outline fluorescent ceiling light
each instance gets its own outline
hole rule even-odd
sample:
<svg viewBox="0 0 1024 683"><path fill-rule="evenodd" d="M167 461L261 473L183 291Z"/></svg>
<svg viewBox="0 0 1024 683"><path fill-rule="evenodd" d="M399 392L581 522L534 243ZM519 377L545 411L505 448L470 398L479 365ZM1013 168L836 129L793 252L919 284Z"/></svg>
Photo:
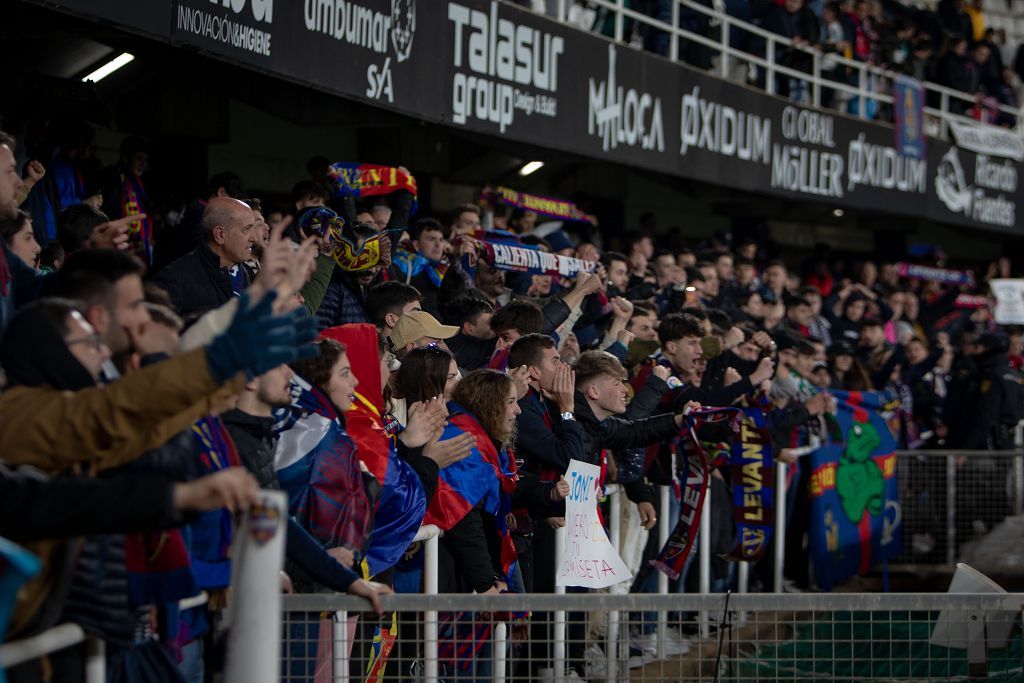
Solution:
<svg viewBox="0 0 1024 683"><path fill-rule="evenodd" d="M540 161L532 161L525 164L519 171L519 176L527 176L535 172L544 166L544 162Z"/></svg>
<svg viewBox="0 0 1024 683"><path fill-rule="evenodd" d="M101 66L89 74L82 78L82 82L98 82L134 60L134 55L127 53L123 53Z"/></svg>

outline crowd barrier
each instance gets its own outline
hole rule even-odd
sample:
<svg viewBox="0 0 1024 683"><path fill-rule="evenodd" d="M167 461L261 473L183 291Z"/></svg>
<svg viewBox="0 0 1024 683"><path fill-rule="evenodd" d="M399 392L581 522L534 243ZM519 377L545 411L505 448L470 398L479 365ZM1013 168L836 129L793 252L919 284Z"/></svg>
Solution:
<svg viewBox="0 0 1024 683"><path fill-rule="evenodd" d="M30 637L0 644L0 681L4 670L44 656L86 642L85 683L107 683L105 642L87 634L79 625L71 623L63 623ZM205 604L209 598L205 591L197 595L180 601L179 606L180 610L190 609Z"/></svg>
<svg viewBox="0 0 1024 683"><path fill-rule="evenodd" d="M1024 513L1024 449L1001 451L922 450L896 452L904 530L904 553L893 564L930 564L954 567L964 543L964 529L973 529L979 519L989 530L1008 515ZM0 645L0 670L85 641L88 646L87 683L106 680L103 642L88 637L76 624L62 624L36 636ZM714 608L720 607L721 594L711 594L711 547L699 540L710 536L710 511L716 503L710 489L704 500L696 557L700 595L670 593L668 577L658 574L658 600L685 601L685 610L697 615L696 638L711 639L718 621ZM782 564L784 556L787 464L776 463L776 514L773 594L781 599L803 599L812 603L824 596L782 594ZM424 680L438 680L442 673L439 655L438 612L445 603L437 602L422 610L422 647L417 660ZM604 669L612 681L624 665L623 646L629 629L620 609L609 608L603 634ZM597 595L586 595L586 603L563 609L557 607L582 598L555 589L568 603L552 603L552 666L561 672L569 661L566 609L592 609ZM340 602L347 608L336 610L334 622L334 681L350 681L349 661L348 609L363 610L365 602ZM422 527L414 540L424 545L424 596L438 596L438 548L441 531L433 525ZM732 598L739 623L748 623L748 613L779 603L749 603L744 601L772 594L748 594L749 564L739 562L735 593ZM608 485L610 541L618 549L622 526L621 487ZM490 635L496 674L509 671L506 657L509 626L498 622ZM684 607L662 607L648 610L656 614L657 660L666 660L666 636L673 611ZM342 596L284 596L285 611L294 608L296 599L322 601L315 610L326 611ZM914 547L918 535L930 531L936 543L923 563ZM659 547L665 544L675 520L662 511L657 528ZM668 511L671 492L668 487L659 487L659 510ZM183 610L203 604L207 599L205 593L180 602ZM561 553L565 530L556 531L556 552ZM798 457L810 453L813 445L796 451ZM539 601L552 596L528 596Z"/></svg>
<svg viewBox="0 0 1024 683"><path fill-rule="evenodd" d="M911 680L918 681L983 680L1020 680L1022 673L1020 622L1024 594L738 594L674 595L589 593L560 595L396 595L384 599L386 611L403 613L410 627L423 625L426 612L461 615L467 627L495 627L492 614L529 611L532 620L546 621L552 613L587 612L593 634L615 614L624 625L632 615L653 612L666 615L671 626L680 626L685 613L700 611L715 615L715 628L708 634L692 633L687 654L657 660L641 659L630 655L623 628L618 639L603 642L610 651L607 661L583 654L587 680L680 681L780 681L806 679L857 681ZM506 645L477 649L466 639L440 663L437 677L425 676L417 643L391 650L386 671L396 680L565 680L546 653L560 645L554 638L538 638L532 629L530 639L511 638ZM348 596L304 595L284 596L286 614L318 610L355 611L366 605ZM282 664L283 681L309 680L288 675L290 670L301 662L289 655ZM285 653L310 651L289 637L295 632L285 628ZM595 647L593 637L560 643L569 648Z"/></svg>

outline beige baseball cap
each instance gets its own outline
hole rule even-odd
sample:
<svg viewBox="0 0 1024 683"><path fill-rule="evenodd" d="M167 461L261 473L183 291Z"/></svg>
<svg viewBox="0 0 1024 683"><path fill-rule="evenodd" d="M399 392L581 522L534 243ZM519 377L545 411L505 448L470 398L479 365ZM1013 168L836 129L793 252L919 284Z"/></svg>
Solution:
<svg viewBox="0 0 1024 683"><path fill-rule="evenodd" d="M401 316L392 330L391 337L393 348L397 350L404 348L407 344L416 342L425 337L436 339L447 339L452 337L458 332L459 328L455 326L444 325L440 323L429 313L425 311L412 311Z"/></svg>

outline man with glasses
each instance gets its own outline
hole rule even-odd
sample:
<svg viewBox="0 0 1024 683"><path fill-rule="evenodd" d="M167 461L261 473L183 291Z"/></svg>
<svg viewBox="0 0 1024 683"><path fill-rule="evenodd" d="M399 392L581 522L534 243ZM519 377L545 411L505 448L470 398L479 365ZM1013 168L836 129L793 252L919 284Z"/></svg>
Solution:
<svg viewBox="0 0 1024 683"><path fill-rule="evenodd" d="M103 376L103 370L105 363L111 358L111 350L105 343L103 338L78 310L71 310L66 323L67 330L64 335L64 341L72 355L86 369L96 382L100 382Z"/></svg>

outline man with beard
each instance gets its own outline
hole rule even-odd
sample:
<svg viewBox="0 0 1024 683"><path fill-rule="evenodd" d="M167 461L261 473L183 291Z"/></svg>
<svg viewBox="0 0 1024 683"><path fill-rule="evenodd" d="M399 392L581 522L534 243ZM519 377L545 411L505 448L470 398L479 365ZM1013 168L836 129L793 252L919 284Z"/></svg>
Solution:
<svg viewBox="0 0 1024 683"><path fill-rule="evenodd" d="M103 249L76 252L70 256L57 276L56 292L58 296L80 301L84 316L111 351L115 364L123 363L127 354L132 350L137 341L143 348L134 348L142 357L157 350L145 348L145 328L151 321L145 302L142 278L144 267L141 261L127 253ZM117 374L107 366L104 373L112 380Z"/></svg>
<svg viewBox="0 0 1024 683"><path fill-rule="evenodd" d="M248 382L239 397L237 407L225 413L222 418L238 450L240 458L247 469L255 475L261 488L278 488L274 466L275 438L273 429L275 421L272 413L276 409L289 406L292 402L291 383L294 373L288 365L281 365Z"/></svg>

